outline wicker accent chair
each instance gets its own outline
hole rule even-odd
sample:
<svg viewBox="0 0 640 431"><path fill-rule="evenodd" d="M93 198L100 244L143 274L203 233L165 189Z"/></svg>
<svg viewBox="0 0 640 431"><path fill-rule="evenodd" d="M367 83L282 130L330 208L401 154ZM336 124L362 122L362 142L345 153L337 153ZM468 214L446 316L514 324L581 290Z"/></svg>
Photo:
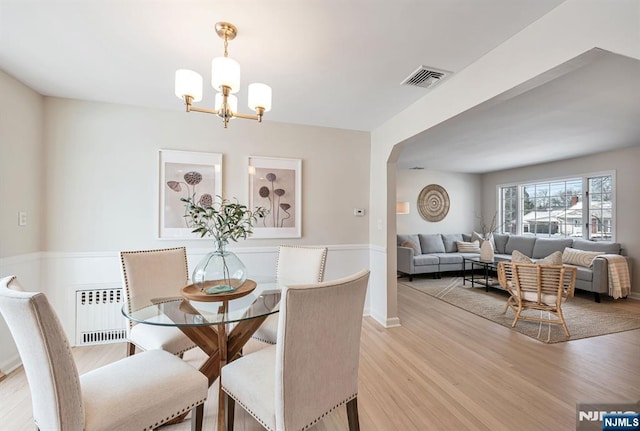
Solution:
<svg viewBox="0 0 640 431"><path fill-rule="evenodd" d="M288 284L306 284L322 282L324 277L324 270L326 262L327 252L327 248L320 247L284 246L279 247L276 272L277 285L279 289ZM278 315L275 314L268 317L253 335L253 338L269 344L275 344L277 339Z"/></svg>
<svg viewBox="0 0 640 431"><path fill-rule="evenodd" d="M121 431L152 430L192 409L191 429L197 431L202 430L203 407L208 391L208 382L206 377L190 365L168 352L155 350L128 357L81 375L77 370L69 343L58 318L44 293L20 291L15 276L0 278L0 310L15 340L24 368L31 392L35 425L41 430L87 431L100 430Z"/></svg>
<svg viewBox="0 0 640 431"><path fill-rule="evenodd" d="M122 279L127 301L126 305L130 313L167 298L180 296L180 289L188 284L188 267L185 247L163 249L120 252L121 268ZM136 347L145 350L161 349L182 357L184 352L195 347L195 343L190 339L177 327L156 326L144 324L138 324L129 320L128 333L128 355L134 355Z"/></svg>
<svg viewBox="0 0 640 431"><path fill-rule="evenodd" d="M511 307L514 311L514 313L517 309L517 297L515 293L515 287L512 281L513 276L512 271L512 262L499 262L497 272L498 277L498 281L500 285L504 290L508 292L510 296L506 300L505 307L502 313L504 314Z"/></svg>
<svg viewBox="0 0 640 431"><path fill-rule="evenodd" d="M305 430L322 420L332 410L346 404L350 431L359 431L357 404L359 353L363 310L370 271L362 270L355 274L338 280L313 284L283 286L279 317L279 327L277 343L247 355L223 367L221 377L221 387L227 394L227 431L233 430L234 408L236 401L265 428L272 431Z"/></svg>
<svg viewBox="0 0 640 431"><path fill-rule="evenodd" d="M513 307L516 313L512 326L514 328L519 320L526 320L543 322L562 325L568 338L570 334L562 310L562 303L574 295L577 271L576 267L564 265L543 265L524 263L499 263L499 278L500 271L507 272L505 267L511 266L512 277L511 282L512 286ZM523 316L522 312L530 309L548 312L555 315L558 319L549 319L531 316Z"/></svg>

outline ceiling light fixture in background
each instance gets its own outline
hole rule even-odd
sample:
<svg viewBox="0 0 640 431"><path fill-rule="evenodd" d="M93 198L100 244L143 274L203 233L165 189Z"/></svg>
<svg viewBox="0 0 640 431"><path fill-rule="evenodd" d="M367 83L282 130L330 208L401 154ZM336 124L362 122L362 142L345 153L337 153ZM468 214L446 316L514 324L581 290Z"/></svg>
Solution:
<svg viewBox="0 0 640 431"><path fill-rule="evenodd" d="M248 106L255 111L256 115L241 114L237 112L237 98L232 94L238 92L240 85L240 66L238 62L228 57L227 49L229 40L233 40L237 35L237 28L232 24L225 22L217 22L215 26L216 32L224 41L224 56L212 59L212 77L211 82L213 87L217 92L215 98L215 110L192 106L192 103L201 101L203 92L203 80L201 75L196 72L185 69L177 70L175 76L175 95L184 101L187 113L192 111L219 115L223 120L226 129L229 121L233 117L256 120L262 122L263 114L271 109L272 90L268 85L261 83L253 83L248 86Z"/></svg>

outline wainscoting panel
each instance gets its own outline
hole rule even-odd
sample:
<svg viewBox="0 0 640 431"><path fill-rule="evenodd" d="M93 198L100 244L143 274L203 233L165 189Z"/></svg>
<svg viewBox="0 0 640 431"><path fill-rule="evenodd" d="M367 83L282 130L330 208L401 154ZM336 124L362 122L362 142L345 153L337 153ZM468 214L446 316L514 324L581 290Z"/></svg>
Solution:
<svg viewBox="0 0 640 431"><path fill-rule="evenodd" d="M65 253L45 252L42 257L41 267L43 284L42 289L47 295L60 317L63 326L71 342L77 344L80 336L76 320L76 291L111 288L121 286L120 262L117 252L89 252ZM328 280L346 276L364 268L369 268L369 244L363 245L329 245L325 279ZM229 247L229 250L236 253L247 267L249 276L275 276L275 269L278 247ZM187 257L190 270L211 250L203 248L193 249L189 248ZM369 298L365 304L365 313L368 314L370 309ZM81 328L87 322L78 322Z"/></svg>

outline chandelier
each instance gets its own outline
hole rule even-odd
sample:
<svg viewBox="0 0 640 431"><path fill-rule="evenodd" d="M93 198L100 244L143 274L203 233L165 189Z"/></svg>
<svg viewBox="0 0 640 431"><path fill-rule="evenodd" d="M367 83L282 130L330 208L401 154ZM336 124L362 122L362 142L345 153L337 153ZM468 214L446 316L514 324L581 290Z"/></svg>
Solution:
<svg viewBox="0 0 640 431"><path fill-rule="evenodd" d="M255 111L257 115L250 115L237 112L237 105L238 101L234 93L238 92L240 85L240 66L238 62L227 56L228 41L234 39L237 35L237 29L233 24L225 22L219 22L214 25L217 35L224 40L224 56L212 59L212 73L211 84L216 91L214 109L207 109L191 105L202 100L203 88L203 77L196 72L185 69L177 70L175 76L175 95L184 101L187 113L193 111L218 115L222 119L226 129L230 119L235 117L255 120L262 122L263 114L271 109L271 100L272 90L268 85L261 83L253 83L248 86L248 106Z"/></svg>

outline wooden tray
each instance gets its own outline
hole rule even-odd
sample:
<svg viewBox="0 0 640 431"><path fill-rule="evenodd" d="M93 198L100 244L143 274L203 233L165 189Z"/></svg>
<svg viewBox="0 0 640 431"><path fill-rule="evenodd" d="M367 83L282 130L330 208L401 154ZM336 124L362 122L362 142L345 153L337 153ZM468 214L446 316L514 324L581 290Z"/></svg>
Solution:
<svg viewBox="0 0 640 431"><path fill-rule="evenodd" d="M181 293L183 297L190 300L202 302L216 302L233 300L244 296L250 293L255 289L257 285L255 281L247 279L239 288L232 292L226 292L214 294L208 294L204 292L209 288L222 284L223 280L208 281L201 283L191 284L181 288Z"/></svg>

